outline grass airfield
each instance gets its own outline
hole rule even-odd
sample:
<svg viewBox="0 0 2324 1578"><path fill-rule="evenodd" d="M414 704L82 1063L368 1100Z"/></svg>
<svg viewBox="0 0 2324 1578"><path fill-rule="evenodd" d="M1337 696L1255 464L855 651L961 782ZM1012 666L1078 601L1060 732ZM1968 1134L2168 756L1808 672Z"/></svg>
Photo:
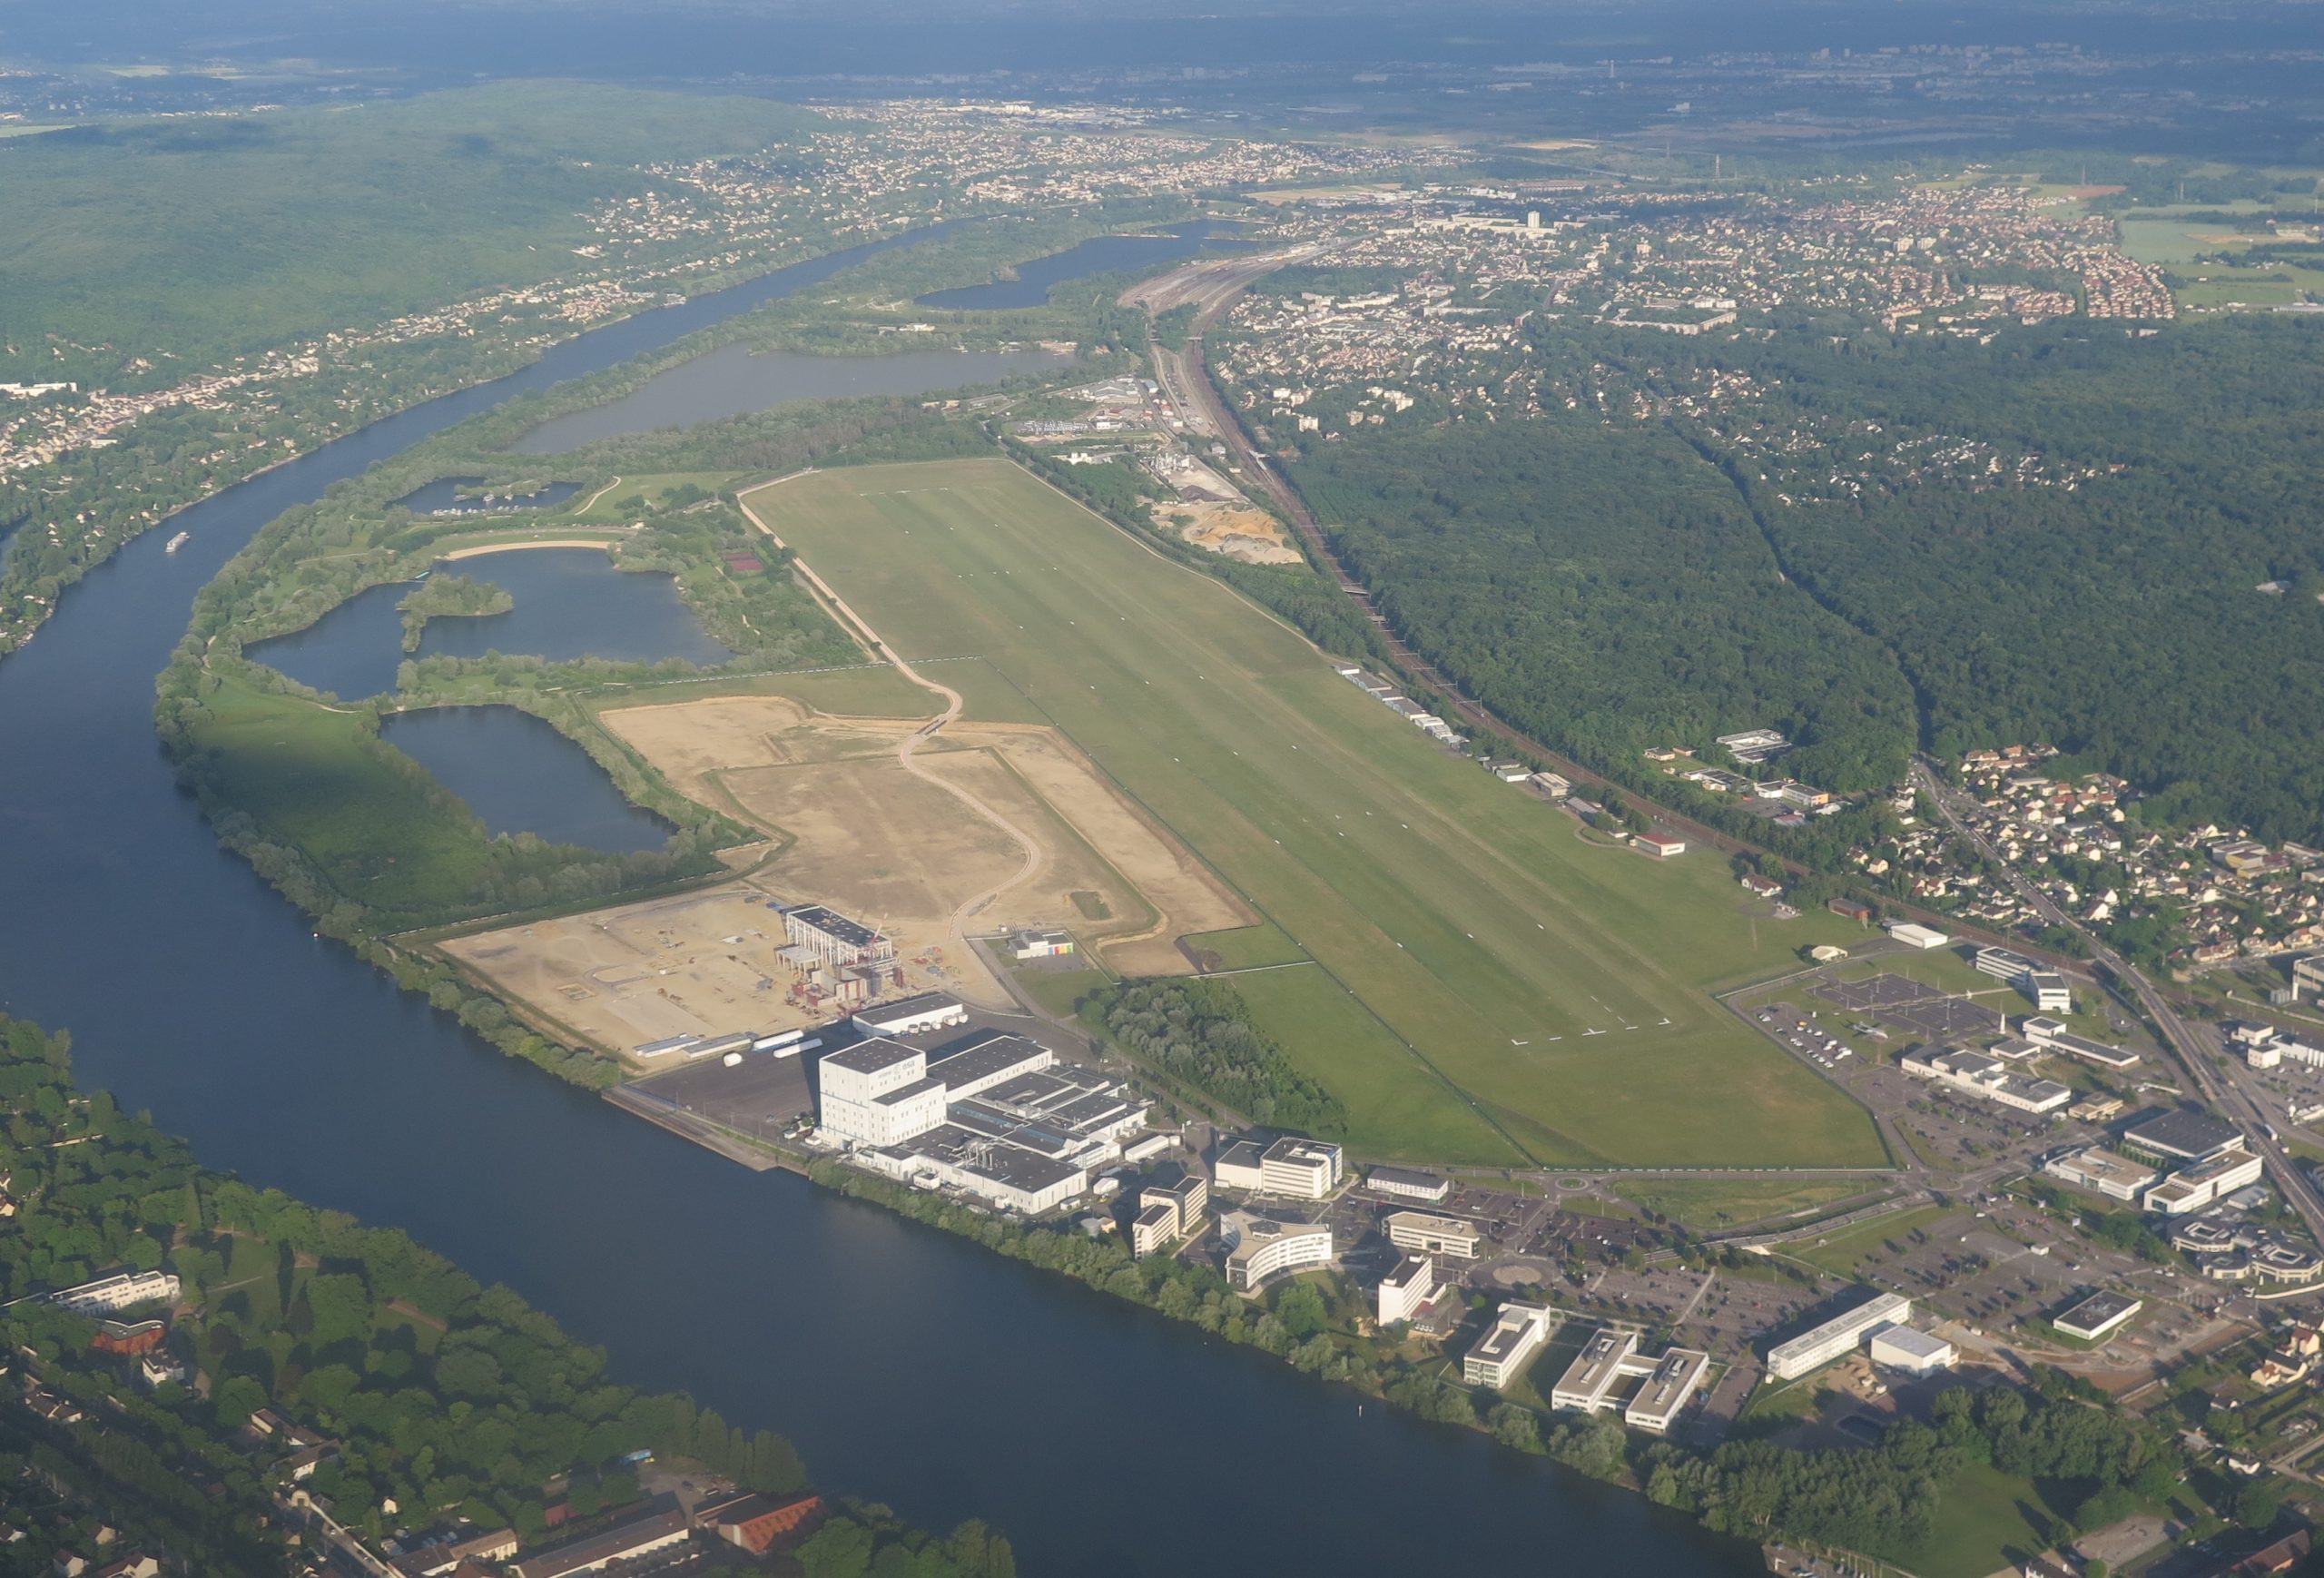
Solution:
<svg viewBox="0 0 2324 1578"><path fill-rule="evenodd" d="M1213 580L1157 555L1004 460L979 459L820 471L754 491L746 501L904 658L975 658L929 671L968 695L967 716L1045 722L1060 730L1132 799L1177 834L1273 924L1257 956L1305 960L1232 978L1293 1057L1347 1102L1359 1150L1441 1162L1745 1166L1867 1165L1886 1159L1865 1112L1715 1004L1709 990L1782 970L1803 943L1854 939L1856 930L1822 914L1777 923L1734 884L1722 860L1698 853L1668 863L1583 842L1565 814L1440 749L1339 676L1309 643ZM1232 958L1232 932L1204 942Z"/></svg>

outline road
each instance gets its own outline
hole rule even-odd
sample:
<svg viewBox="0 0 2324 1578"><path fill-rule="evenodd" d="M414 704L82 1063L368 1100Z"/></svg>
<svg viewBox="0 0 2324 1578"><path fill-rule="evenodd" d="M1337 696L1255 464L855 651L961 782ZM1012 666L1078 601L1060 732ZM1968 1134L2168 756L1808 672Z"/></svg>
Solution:
<svg viewBox="0 0 2324 1578"><path fill-rule="evenodd" d="M1925 794L1949 829L1966 839L2004 875L2013 887L2042 917L2073 931L2089 947L2091 958L2135 996L2194 1090L2240 1131L2248 1149L2261 1157L2270 1179L2320 1244L2324 1242L2324 1202L2314 1181L2279 1144L2268 1138L2269 1124L2256 1098L2232 1070L2223 1076L2211 1064L2209 1037L2190 1026L2147 978L2004 858L1985 836L1959 814L1959 793L1945 783L1926 761L1916 759L1912 769L1916 786Z"/></svg>

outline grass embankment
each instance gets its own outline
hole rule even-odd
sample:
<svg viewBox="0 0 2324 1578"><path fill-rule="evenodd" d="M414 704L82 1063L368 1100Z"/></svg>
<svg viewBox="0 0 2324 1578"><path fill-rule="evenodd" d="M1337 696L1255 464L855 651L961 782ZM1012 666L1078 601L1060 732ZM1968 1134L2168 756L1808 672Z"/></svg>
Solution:
<svg viewBox="0 0 2324 1578"><path fill-rule="evenodd" d="M1056 726L1250 900L1275 927L1246 954L1216 936L1202 942L1225 958L1275 960L1285 938L1325 968L1236 978L1262 1016L1282 993L1304 993L1285 1050L1349 1106L1353 1143L1372 1154L1502 1165L1524 1160L1759 1165L1882 1164L1886 1157L1864 1112L1724 1013L1704 988L1784 966L1801 943L1855 935L1831 916L1751 926L1725 863L1699 855L1665 863L1581 844L1565 815L1437 748L1338 676L1308 644L1208 577L1175 566L1002 461L969 459L817 473L753 494L753 505L860 614L905 656L977 655L983 662L938 671L979 709L993 687L961 684L959 675L987 668L1019 706Z"/></svg>

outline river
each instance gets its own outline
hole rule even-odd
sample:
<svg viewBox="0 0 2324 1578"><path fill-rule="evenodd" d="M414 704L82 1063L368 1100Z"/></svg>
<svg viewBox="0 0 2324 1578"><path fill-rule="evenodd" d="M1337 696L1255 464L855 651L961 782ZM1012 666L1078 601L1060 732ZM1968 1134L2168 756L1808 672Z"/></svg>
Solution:
<svg viewBox="0 0 2324 1578"><path fill-rule="evenodd" d="M214 841L192 802L175 790L150 725L153 680L184 626L194 593L261 524L335 482L515 393L619 361L844 267L861 250L582 335L512 377L413 409L198 505L86 577L33 644L0 666L0 1009L74 1031L81 1076L188 1139L206 1163L409 1232L487 1280L503 1280L611 1356L615 1375L635 1386L687 1388L737 1424L791 1434L824 1486L880 1500L932 1528L980 1515L1009 1534L1029 1575L1383 1573L1523 1564L1645 1577L1758 1572L1756 1554L1630 1496L1356 1398L1267 1359L779 1173L752 1174L498 1053L328 942ZM162 539L178 528L193 535L173 557Z"/></svg>

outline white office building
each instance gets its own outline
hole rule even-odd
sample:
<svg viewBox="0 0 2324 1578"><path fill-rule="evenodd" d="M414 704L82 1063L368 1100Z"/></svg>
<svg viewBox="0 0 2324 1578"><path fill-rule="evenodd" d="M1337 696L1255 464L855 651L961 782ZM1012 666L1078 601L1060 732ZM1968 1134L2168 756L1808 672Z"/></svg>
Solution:
<svg viewBox="0 0 2324 1578"><path fill-rule="evenodd" d="M1390 1213L1381 1223L1392 1244L1409 1252L1447 1256L1461 1258L1476 1258L1485 1239L1482 1230L1465 1219L1415 1211L1405 1210Z"/></svg>
<svg viewBox="0 0 2324 1578"><path fill-rule="evenodd" d="M1328 1225L1282 1221L1245 1211L1224 1212L1218 1219L1222 1239L1227 1249L1226 1270L1230 1287L1246 1294L1256 1291L1275 1277L1328 1264L1334 1254L1333 1233Z"/></svg>
<svg viewBox="0 0 2324 1578"><path fill-rule="evenodd" d="M2140 1055L2106 1043L2101 1043L2072 1032L2061 1020L2031 1015L2020 1021L2020 1033L2046 1051L2066 1055L2119 1073L2141 1062Z"/></svg>
<svg viewBox="0 0 2324 1578"><path fill-rule="evenodd" d="M2034 961L2010 949L1995 946L1984 946L1978 949L1973 957L1973 967L1979 971L2007 981L2014 981L2020 976L2039 969Z"/></svg>
<svg viewBox="0 0 2324 1578"><path fill-rule="evenodd" d="M1553 1407L1595 1413L1603 1406L1638 1346L1637 1332L1605 1326L1593 1333L1551 1391L1550 1400Z"/></svg>
<svg viewBox="0 0 2324 1578"><path fill-rule="evenodd" d="M1655 1435L1666 1434L1705 1378L1709 1356L1699 1350L1674 1347L1665 1351L1624 1410L1625 1424Z"/></svg>
<svg viewBox="0 0 2324 1578"><path fill-rule="evenodd" d="M46 1301L84 1316L107 1316L144 1302L165 1299L174 1301L180 1294L181 1281L174 1274L158 1271L143 1271L115 1275L68 1287L46 1296Z"/></svg>
<svg viewBox="0 0 2324 1578"><path fill-rule="evenodd" d="M1221 1148L1214 1160L1213 1176L1216 1187L1248 1193L1258 1193L1263 1185L1262 1149L1255 1140L1237 1139Z"/></svg>
<svg viewBox="0 0 2324 1578"><path fill-rule="evenodd" d="M1886 1292L1795 1337L1771 1347L1768 1356L1768 1375L1775 1379L1790 1381L1856 1349L1866 1333L1879 1327L1909 1321L1913 1309L1912 1301L1905 1296Z"/></svg>
<svg viewBox="0 0 2324 1578"><path fill-rule="evenodd" d="M1463 1384L1504 1389L1521 1375L1527 1361L1546 1337L1551 1313L1547 1308L1512 1301L1502 1305L1494 1322L1469 1350L1463 1360Z"/></svg>
<svg viewBox="0 0 2324 1578"><path fill-rule="evenodd" d="M1427 1303L1437 1288L1433 1259L1424 1255L1408 1255L1384 1277L1377 1290L1377 1324L1384 1329L1406 1320Z"/></svg>
<svg viewBox="0 0 2324 1578"><path fill-rule="evenodd" d="M2147 1188L2143 1203L2146 1210L2169 1217L2202 1209L2239 1188L2260 1180L2264 1171L2261 1158L2240 1149L2231 1149L2187 1167Z"/></svg>
<svg viewBox="0 0 2324 1578"><path fill-rule="evenodd" d="M2014 982L2043 1014L2069 1013L2073 1009L2073 996L2065 977L2058 972L2046 971L2032 971L2019 976Z"/></svg>
<svg viewBox="0 0 2324 1578"><path fill-rule="evenodd" d="M1343 1182L1343 1150L1339 1145L1287 1136L1271 1144L1261 1156L1259 1193L1306 1199L1323 1199Z"/></svg>
<svg viewBox="0 0 2324 1578"><path fill-rule="evenodd" d="M1366 1175L1364 1188L1374 1193L1433 1203L1442 1202L1452 1192L1449 1179L1426 1172L1387 1166L1375 1166Z"/></svg>

